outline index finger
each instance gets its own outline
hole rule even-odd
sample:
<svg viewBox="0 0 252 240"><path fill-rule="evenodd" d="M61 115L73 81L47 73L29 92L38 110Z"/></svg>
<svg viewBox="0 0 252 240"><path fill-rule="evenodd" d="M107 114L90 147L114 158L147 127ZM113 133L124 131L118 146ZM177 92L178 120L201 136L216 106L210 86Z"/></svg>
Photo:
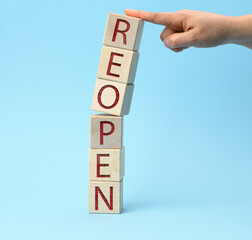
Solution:
<svg viewBox="0 0 252 240"><path fill-rule="evenodd" d="M139 18L143 20L157 24L164 25L169 25L169 24L171 21L172 14L171 13L163 12L153 12L143 11L137 10L127 9L124 11L127 16L129 16Z"/></svg>

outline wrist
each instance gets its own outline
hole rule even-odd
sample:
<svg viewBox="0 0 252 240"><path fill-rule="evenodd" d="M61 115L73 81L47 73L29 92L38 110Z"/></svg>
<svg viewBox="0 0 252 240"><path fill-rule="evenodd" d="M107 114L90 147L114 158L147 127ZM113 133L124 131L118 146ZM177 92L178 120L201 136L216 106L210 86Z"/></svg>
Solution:
<svg viewBox="0 0 252 240"><path fill-rule="evenodd" d="M225 44L228 43L236 43L234 42L238 41L239 31L239 17L233 17L225 16L226 18L225 24L224 28L226 29L226 33Z"/></svg>
<svg viewBox="0 0 252 240"><path fill-rule="evenodd" d="M249 47L250 44L252 47L252 15L246 15L244 16L234 17L230 17L230 22L229 20L228 28L227 43L231 43L243 45Z"/></svg>

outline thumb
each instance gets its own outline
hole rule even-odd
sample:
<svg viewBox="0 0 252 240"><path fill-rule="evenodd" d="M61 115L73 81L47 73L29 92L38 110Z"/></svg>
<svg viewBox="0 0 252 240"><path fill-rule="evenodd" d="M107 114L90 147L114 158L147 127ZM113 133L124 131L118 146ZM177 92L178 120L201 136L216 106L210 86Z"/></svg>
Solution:
<svg viewBox="0 0 252 240"><path fill-rule="evenodd" d="M164 39L164 44L166 47L171 49L182 48L193 46L195 42L195 35L194 31L190 30L192 31L183 32L179 33L175 33L168 36Z"/></svg>

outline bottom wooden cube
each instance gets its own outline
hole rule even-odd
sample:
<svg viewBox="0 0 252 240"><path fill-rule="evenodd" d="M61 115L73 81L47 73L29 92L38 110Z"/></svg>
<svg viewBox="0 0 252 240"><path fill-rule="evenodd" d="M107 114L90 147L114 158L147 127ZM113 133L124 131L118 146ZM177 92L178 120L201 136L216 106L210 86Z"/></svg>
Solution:
<svg viewBox="0 0 252 240"><path fill-rule="evenodd" d="M121 182L106 182L90 181L89 184L89 213L121 213L123 206L123 180L119 181Z"/></svg>

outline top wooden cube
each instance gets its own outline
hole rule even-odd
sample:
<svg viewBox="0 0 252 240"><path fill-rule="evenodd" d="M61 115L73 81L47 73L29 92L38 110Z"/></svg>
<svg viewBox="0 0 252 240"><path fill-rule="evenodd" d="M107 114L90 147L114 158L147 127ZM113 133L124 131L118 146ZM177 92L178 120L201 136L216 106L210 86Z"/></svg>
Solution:
<svg viewBox="0 0 252 240"><path fill-rule="evenodd" d="M109 13L105 32L103 42L104 45L131 50L136 51L140 50L139 49L141 39L144 25L144 21L140 19L112 13Z"/></svg>

